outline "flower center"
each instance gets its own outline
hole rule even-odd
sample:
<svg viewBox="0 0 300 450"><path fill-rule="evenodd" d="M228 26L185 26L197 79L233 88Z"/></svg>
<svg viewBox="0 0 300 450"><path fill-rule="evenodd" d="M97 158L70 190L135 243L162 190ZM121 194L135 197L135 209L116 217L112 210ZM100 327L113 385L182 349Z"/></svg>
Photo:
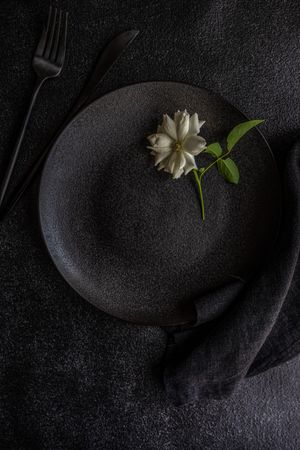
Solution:
<svg viewBox="0 0 300 450"><path fill-rule="evenodd" d="M181 142L177 141L177 143L176 141L174 145L174 149L177 153L178 152L182 151L182 146Z"/></svg>

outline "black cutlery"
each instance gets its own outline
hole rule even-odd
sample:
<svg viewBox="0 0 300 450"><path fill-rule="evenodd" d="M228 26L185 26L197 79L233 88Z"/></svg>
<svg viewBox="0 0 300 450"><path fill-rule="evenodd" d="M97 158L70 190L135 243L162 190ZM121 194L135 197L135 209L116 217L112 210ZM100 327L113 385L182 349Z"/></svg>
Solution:
<svg viewBox="0 0 300 450"><path fill-rule="evenodd" d="M33 181L40 170L49 152L58 136L68 123L78 112L95 98L97 87L104 76L125 49L129 46L139 33L137 30L129 30L118 35L110 41L100 55L89 79L69 112L61 125L55 133L49 143L44 149L19 184L13 193L6 206L0 214L2 220L9 212L13 210L16 205Z"/></svg>
<svg viewBox="0 0 300 450"><path fill-rule="evenodd" d="M62 70L64 64L66 49L68 14L50 7L47 24L44 28L33 58L33 68L37 76L36 82L28 109L16 142L11 155L8 166L1 184L0 193L0 210L3 203L13 172L29 120L34 105L41 87L46 80L59 76Z"/></svg>

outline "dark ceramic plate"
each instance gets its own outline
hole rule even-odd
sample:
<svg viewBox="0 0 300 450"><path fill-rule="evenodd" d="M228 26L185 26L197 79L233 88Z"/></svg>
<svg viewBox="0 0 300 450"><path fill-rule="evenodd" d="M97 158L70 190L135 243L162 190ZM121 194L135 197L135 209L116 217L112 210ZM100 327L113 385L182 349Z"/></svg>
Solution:
<svg viewBox="0 0 300 450"><path fill-rule="evenodd" d="M265 140L257 130L252 131L236 146L234 157L240 169L241 178L238 186L227 184L214 169L206 177L204 187L206 210L206 221L202 222L197 194L192 174L173 181L171 175L155 170L145 137L153 132L165 111L171 115L177 110L187 108L190 113L198 112L200 118L206 120L201 134L210 142L224 138L232 127L246 119L241 113L219 96L200 88L172 82L149 82L123 88L104 96L89 106L72 121L56 142L46 163L41 180L39 204L41 226L46 245L55 265L68 283L84 298L102 310L119 318L140 323L160 325L172 325L186 323L194 318L193 301L207 291L235 277L247 278L267 254L276 237L280 214L280 183L273 156Z"/></svg>

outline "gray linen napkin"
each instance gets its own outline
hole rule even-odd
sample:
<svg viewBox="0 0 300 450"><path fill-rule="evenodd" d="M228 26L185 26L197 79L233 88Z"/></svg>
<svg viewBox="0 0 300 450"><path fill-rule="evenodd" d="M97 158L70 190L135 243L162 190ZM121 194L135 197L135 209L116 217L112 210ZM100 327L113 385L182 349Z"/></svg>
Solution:
<svg viewBox="0 0 300 450"><path fill-rule="evenodd" d="M196 301L197 319L193 326L167 328L169 340L163 364L163 372L165 387L170 399L179 404L203 398L226 398L235 390L241 379L257 374L290 359L300 352L300 303L299 299L300 289L300 263L299 259L300 241L300 144L298 141L288 153L284 175L283 185L284 193L283 218L278 240L271 256L260 270L246 283L235 280L215 291L211 292ZM211 309L217 306L214 319L211 315ZM205 308L210 317L209 321L205 322Z"/></svg>

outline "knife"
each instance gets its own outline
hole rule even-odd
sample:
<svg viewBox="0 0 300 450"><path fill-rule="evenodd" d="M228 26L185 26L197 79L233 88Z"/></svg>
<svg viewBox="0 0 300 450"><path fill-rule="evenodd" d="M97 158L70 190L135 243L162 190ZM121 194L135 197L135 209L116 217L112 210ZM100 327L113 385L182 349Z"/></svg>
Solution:
<svg viewBox="0 0 300 450"><path fill-rule="evenodd" d="M0 219L2 220L6 215L12 211L36 177L57 138L64 128L77 113L95 98L95 91L105 75L123 52L133 41L140 32L136 30L129 30L118 35L110 41L101 53L92 72L92 73L72 107L64 119L63 122L56 131L50 141L38 157L32 166L26 174L9 199L7 204L0 213Z"/></svg>

